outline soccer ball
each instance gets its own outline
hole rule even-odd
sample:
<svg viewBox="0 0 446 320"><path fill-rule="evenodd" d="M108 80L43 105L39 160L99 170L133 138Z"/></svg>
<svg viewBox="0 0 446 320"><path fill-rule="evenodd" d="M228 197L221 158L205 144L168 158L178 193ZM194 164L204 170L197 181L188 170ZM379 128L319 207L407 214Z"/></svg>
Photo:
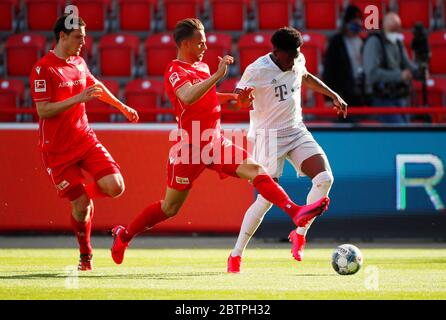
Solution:
<svg viewBox="0 0 446 320"><path fill-rule="evenodd" d="M354 274L359 271L362 265L363 261L362 253L360 251L356 246L349 244L344 244L337 247L334 252L332 256L332 267L338 274L343 275L350 275Z"/></svg>

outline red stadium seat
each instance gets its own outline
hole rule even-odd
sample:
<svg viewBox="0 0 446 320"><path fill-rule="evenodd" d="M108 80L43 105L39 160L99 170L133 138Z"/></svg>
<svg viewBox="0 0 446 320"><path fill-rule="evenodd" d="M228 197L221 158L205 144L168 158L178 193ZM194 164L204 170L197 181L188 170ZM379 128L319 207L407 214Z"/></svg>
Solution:
<svg viewBox="0 0 446 320"><path fill-rule="evenodd" d="M156 76L160 76L164 75L165 69L170 62L176 58L177 54L177 49L175 43L171 34L165 33L167 34L160 34L149 36L146 40L144 45L145 51L145 71L147 75Z"/></svg>
<svg viewBox="0 0 446 320"><path fill-rule="evenodd" d="M0 83L0 121L5 122L16 122L16 114L12 113L6 113L1 111L11 110L19 107L23 104L24 98L25 88L24 83L20 80L14 80L10 79L6 80L1 78Z"/></svg>
<svg viewBox="0 0 446 320"><path fill-rule="evenodd" d="M89 31L102 32L106 31L107 22L107 17L111 7L111 0L71 0L71 4L77 6L79 10L79 15L85 22L87 26L87 32Z"/></svg>
<svg viewBox="0 0 446 320"><path fill-rule="evenodd" d="M157 0L119 0L119 11L118 9L119 18L120 30L125 31L151 31L154 18L154 14L157 3Z"/></svg>
<svg viewBox="0 0 446 320"><path fill-rule="evenodd" d="M240 57L240 72L243 73L246 67L257 59L261 56L266 54L272 50L272 46L270 42L271 34L269 33L252 33L241 36L239 41L238 46Z"/></svg>
<svg viewBox="0 0 446 320"><path fill-rule="evenodd" d="M315 75L319 75L319 66L322 62L322 57L324 53L326 44L325 45L326 40L325 35L313 32L306 32L302 34L304 43L301 48L301 52L305 55L306 61L306 67L309 72Z"/></svg>
<svg viewBox="0 0 446 320"><path fill-rule="evenodd" d="M303 0L304 4L304 16L306 29L336 29L337 26L338 14L343 1L341 0Z"/></svg>
<svg viewBox="0 0 446 320"><path fill-rule="evenodd" d="M446 74L446 65L444 60L446 56L446 31L437 31L433 32L429 35L429 42L431 49L432 55L430 63L430 72L434 74Z"/></svg>
<svg viewBox="0 0 446 320"><path fill-rule="evenodd" d="M156 114L150 114L144 113L150 110L155 110L162 104L164 92L164 85L162 81L156 80L151 80L137 79L130 82L126 85L124 94L125 98L126 104L130 106L139 112L140 121L155 122L156 120Z"/></svg>
<svg viewBox="0 0 446 320"><path fill-rule="evenodd" d="M248 10L249 0L211 0L211 13L213 29L221 31L242 31L246 29L247 12Z"/></svg>
<svg viewBox="0 0 446 320"><path fill-rule="evenodd" d="M427 92L428 106L433 107L446 107L446 78L441 78L433 77L427 80ZM422 83L418 81L415 83L416 95L416 99L415 104L421 106L423 105ZM446 122L446 114L436 114L432 115L432 122Z"/></svg>
<svg viewBox="0 0 446 320"><path fill-rule="evenodd" d="M288 0L256 0L257 9L258 15L258 29L263 30L272 30L286 26L292 25L292 21L293 9L292 1Z"/></svg>
<svg viewBox="0 0 446 320"><path fill-rule="evenodd" d="M0 2L0 31L3 32L10 32L14 30L14 22L18 13L19 9L19 0L4 0Z"/></svg>
<svg viewBox="0 0 446 320"><path fill-rule="evenodd" d="M104 102L98 99L92 99L86 103L86 110L89 122L111 122L111 113L106 113L112 111L117 111L113 113L120 113L115 108ZM100 80L108 89L112 94L118 97L119 93L119 84L117 81L104 79Z"/></svg>
<svg viewBox="0 0 446 320"><path fill-rule="evenodd" d="M45 54L46 40L44 35L28 34L18 34L16 35L11 35L7 40L5 46L6 75L11 76L28 77L34 64Z"/></svg>
<svg viewBox="0 0 446 320"><path fill-rule="evenodd" d="M164 0L165 20L165 26L167 30L174 30L175 26L178 21L187 18L197 18L199 17L201 2L198 0Z"/></svg>
<svg viewBox="0 0 446 320"><path fill-rule="evenodd" d="M138 56L139 46L139 39L137 36L129 34L109 34L102 37L99 43L99 60L100 74L105 77L130 77L135 73L134 70Z"/></svg>
<svg viewBox="0 0 446 320"><path fill-rule="evenodd" d="M376 6L379 10L379 19L382 19L383 15L383 14L387 9L389 2L389 0L349 0L348 3L349 5L353 5L357 6L364 15L364 19L366 17L365 12L366 7L370 5Z"/></svg>
<svg viewBox="0 0 446 320"><path fill-rule="evenodd" d="M415 23L422 22L425 27L429 29L430 25L431 1L429 0L398 0L398 12L401 19L403 29L412 29Z"/></svg>
<svg viewBox="0 0 446 320"><path fill-rule="evenodd" d="M232 40L231 36L227 34L217 33L207 33L206 37L207 39L207 50L204 55L203 62L207 63L209 66L212 75L218 68L219 61L217 56L223 57L223 56L231 53Z"/></svg>
<svg viewBox="0 0 446 320"><path fill-rule="evenodd" d="M52 31L54 23L57 19L63 12L63 7L66 1L64 0L25 0L26 10L26 18L27 30L32 31Z"/></svg>

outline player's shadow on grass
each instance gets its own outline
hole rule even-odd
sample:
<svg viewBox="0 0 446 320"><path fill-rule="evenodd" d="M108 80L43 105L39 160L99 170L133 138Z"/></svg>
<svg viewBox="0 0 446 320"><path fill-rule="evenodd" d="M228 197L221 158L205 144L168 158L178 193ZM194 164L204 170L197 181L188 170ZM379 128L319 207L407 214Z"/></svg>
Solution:
<svg viewBox="0 0 446 320"><path fill-rule="evenodd" d="M180 280L184 278L191 277L213 276L217 276L225 274L225 272L201 272L191 273L193 272L185 273L145 273L143 274L139 273L134 274L130 273L120 274L105 274L85 273L79 272L77 275L78 278L93 279L124 279L128 280L135 279L142 279L165 280ZM68 277L73 277L73 274L61 273L32 273L28 274L22 274L6 276L0 275L0 280L25 280L48 279L64 279Z"/></svg>

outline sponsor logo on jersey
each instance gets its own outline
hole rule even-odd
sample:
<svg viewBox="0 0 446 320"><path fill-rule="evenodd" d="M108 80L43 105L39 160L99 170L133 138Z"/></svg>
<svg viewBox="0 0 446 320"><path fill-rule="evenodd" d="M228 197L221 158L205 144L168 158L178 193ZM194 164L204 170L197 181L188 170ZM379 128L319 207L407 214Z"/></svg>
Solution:
<svg viewBox="0 0 446 320"><path fill-rule="evenodd" d="M176 176L176 182L179 184L184 184L182 185L188 184L190 183L188 178L186 177L180 177Z"/></svg>
<svg viewBox="0 0 446 320"><path fill-rule="evenodd" d="M86 79L79 79L79 80L64 82L59 83L59 88L72 87L74 86L86 84Z"/></svg>
<svg viewBox="0 0 446 320"><path fill-rule="evenodd" d="M46 80L35 80L34 84L35 90L34 88L35 92L46 92Z"/></svg>
<svg viewBox="0 0 446 320"><path fill-rule="evenodd" d="M58 190L62 191L67 188L70 184L68 181L65 180L63 181L56 186Z"/></svg>
<svg viewBox="0 0 446 320"><path fill-rule="evenodd" d="M273 85L277 83L277 81L278 80L274 79L271 81L271 85L272 83Z"/></svg>
<svg viewBox="0 0 446 320"><path fill-rule="evenodd" d="M38 75L40 75L40 72L41 68L42 67L38 66L35 68Z"/></svg>
<svg viewBox="0 0 446 320"><path fill-rule="evenodd" d="M172 86L176 86L175 85L180 79L178 73L174 72L169 78L169 80L172 85Z"/></svg>

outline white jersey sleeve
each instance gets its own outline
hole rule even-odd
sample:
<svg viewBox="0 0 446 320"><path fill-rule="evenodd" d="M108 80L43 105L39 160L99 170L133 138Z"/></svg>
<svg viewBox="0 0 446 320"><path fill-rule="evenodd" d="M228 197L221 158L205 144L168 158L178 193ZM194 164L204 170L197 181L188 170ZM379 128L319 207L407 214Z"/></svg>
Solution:
<svg viewBox="0 0 446 320"><path fill-rule="evenodd" d="M258 73L254 65L255 64L250 64L245 70L242 76L240 81L238 82L237 87L239 89L243 89L247 87L256 87L258 75Z"/></svg>

